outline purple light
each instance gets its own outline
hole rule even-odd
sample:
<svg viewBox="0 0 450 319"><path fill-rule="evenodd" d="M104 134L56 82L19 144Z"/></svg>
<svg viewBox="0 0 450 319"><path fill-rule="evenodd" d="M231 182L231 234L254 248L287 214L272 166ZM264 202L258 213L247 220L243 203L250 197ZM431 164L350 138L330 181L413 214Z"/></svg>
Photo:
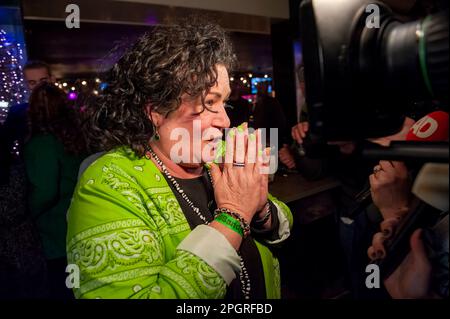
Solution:
<svg viewBox="0 0 450 319"><path fill-rule="evenodd" d="M152 14L150 14L146 17L145 22L149 25L155 25L159 24L158 18L154 15Z"/></svg>
<svg viewBox="0 0 450 319"><path fill-rule="evenodd" d="M68 95L68 99L71 100L76 100L77 98L77 94L74 92L70 92Z"/></svg>

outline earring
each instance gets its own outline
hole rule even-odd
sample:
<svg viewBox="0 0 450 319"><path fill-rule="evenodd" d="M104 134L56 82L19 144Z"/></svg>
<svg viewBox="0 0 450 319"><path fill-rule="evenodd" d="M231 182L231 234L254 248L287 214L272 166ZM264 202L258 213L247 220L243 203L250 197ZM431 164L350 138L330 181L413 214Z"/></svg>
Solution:
<svg viewBox="0 0 450 319"><path fill-rule="evenodd" d="M160 136L158 132L157 128L153 123L153 129L154 133L153 135L153 139L157 141L160 139Z"/></svg>

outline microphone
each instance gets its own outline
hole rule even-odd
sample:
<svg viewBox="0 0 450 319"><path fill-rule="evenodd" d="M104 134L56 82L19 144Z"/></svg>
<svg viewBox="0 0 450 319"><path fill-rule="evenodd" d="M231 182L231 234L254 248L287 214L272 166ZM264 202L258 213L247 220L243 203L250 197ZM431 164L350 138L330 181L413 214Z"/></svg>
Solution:
<svg viewBox="0 0 450 319"><path fill-rule="evenodd" d="M449 117L448 113L441 111L436 111L426 115L409 128L409 130L405 133L403 142L401 139L391 140L388 147L383 147L372 145L363 150L363 155L368 158L400 161L411 160L422 162L441 162L448 163L449 149L448 151L449 131Z"/></svg>
<svg viewBox="0 0 450 319"><path fill-rule="evenodd" d="M430 113L419 120L410 128L407 134L406 139L408 141L419 141L440 142L444 142L449 140L449 117L448 113L441 111L437 111Z"/></svg>
<svg viewBox="0 0 450 319"><path fill-rule="evenodd" d="M388 252L386 259L376 261L382 270L383 278L388 277L398 266L403 260L410 250L409 244L409 240L413 232L419 228L431 228L438 222L443 211L448 211L449 169L448 163L426 163L422 168L416 177L411 191L416 197L410 213L406 215L398 227L395 236L384 243ZM449 117L448 113L440 111L435 111L425 116L416 122L410 129L406 137L406 141L424 142L424 147L429 142L433 143L440 142L448 142L449 138ZM434 249L435 246L442 241L433 234L433 232L427 231L428 236L424 236L426 246L429 251ZM440 263L435 254L429 254L430 261L434 267L438 267ZM439 279L433 274L432 283L439 282ZM448 230L446 236L447 240L448 243ZM448 253L448 244L447 245L447 255Z"/></svg>
<svg viewBox="0 0 450 319"><path fill-rule="evenodd" d="M426 163L416 177L412 190L412 193L428 204L444 212L449 209L448 200L448 195L449 183L448 179L449 171L449 164ZM442 111L435 111L425 116L416 122L410 129L406 138L409 141L436 142L448 142L449 138L449 114Z"/></svg>

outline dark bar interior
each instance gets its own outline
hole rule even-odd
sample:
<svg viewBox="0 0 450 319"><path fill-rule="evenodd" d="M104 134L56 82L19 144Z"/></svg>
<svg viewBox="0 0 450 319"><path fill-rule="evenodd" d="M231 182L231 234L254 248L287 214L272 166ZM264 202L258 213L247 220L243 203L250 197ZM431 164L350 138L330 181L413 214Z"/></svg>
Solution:
<svg viewBox="0 0 450 319"><path fill-rule="evenodd" d="M251 0L247 1L111 0L5 0L0 3L0 300L151 299L226 299L228 313L266 313L273 311L248 301L265 300L267 307L276 298L294 305L296 300L331 300L448 299L448 149L449 136L448 99L448 1L431 0ZM209 315L207 305L193 309L187 301L176 313Z"/></svg>

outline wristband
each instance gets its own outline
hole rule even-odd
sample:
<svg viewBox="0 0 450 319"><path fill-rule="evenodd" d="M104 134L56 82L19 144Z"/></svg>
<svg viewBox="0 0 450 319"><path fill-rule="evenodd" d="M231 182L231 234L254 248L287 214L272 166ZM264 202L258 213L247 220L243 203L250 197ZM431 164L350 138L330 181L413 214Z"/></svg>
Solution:
<svg viewBox="0 0 450 319"><path fill-rule="evenodd" d="M219 213L215 218L215 220L223 225L239 234L242 238L243 236L243 230L239 221L229 215L224 213Z"/></svg>
<svg viewBox="0 0 450 319"><path fill-rule="evenodd" d="M243 232L243 238L246 238L249 234L250 236L250 226L241 215L226 208L217 208L214 212L215 216L216 216L222 213L229 215L238 221L239 221L241 228Z"/></svg>

